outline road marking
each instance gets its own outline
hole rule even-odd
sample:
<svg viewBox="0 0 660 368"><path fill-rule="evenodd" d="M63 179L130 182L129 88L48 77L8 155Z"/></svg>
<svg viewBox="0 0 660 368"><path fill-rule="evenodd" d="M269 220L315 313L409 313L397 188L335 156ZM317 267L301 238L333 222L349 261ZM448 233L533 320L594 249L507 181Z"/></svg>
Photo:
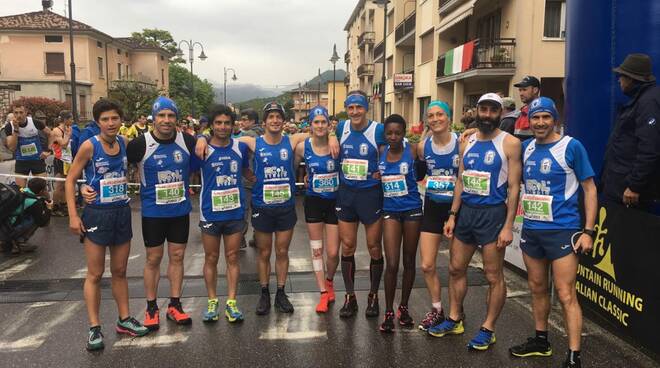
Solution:
<svg viewBox="0 0 660 368"><path fill-rule="evenodd" d="M11 266L7 268L0 272L0 281L4 281L9 279L19 273L24 271L32 265L36 263L36 261L28 258L23 261L22 263L18 263Z"/></svg>
<svg viewBox="0 0 660 368"><path fill-rule="evenodd" d="M28 308L39 308L51 306L57 303L55 302L37 302L28 306Z"/></svg>
<svg viewBox="0 0 660 368"><path fill-rule="evenodd" d="M289 261L289 272L300 272L309 271L311 268L312 264L311 260L311 256L308 258L290 258Z"/></svg>
<svg viewBox="0 0 660 368"><path fill-rule="evenodd" d="M24 337L17 340L10 341L4 340L0 340L0 351L8 351L33 350L39 348L45 341L45 340L52 331L55 331L57 326L63 323L73 316L78 308L83 303L72 303L62 308L58 308L58 315L51 320L40 325L41 332Z"/></svg>
<svg viewBox="0 0 660 368"><path fill-rule="evenodd" d="M530 292L525 290L519 290L517 291L508 291L506 297L509 298L513 298L523 296L530 295Z"/></svg>
<svg viewBox="0 0 660 368"><path fill-rule="evenodd" d="M186 276L194 275L196 276L203 275L203 269L205 261L205 254L203 251L195 253L190 256L186 257L186 264L184 264ZM221 254L222 260L224 262L224 254Z"/></svg>
<svg viewBox="0 0 660 368"><path fill-rule="evenodd" d="M181 332L176 332L172 334L148 335L143 337L129 338L131 337L122 338L113 344L113 348L130 348L163 347L185 343L189 338L189 336Z"/></svg>
<svg viewBox="0 0 660 368"><path fill-rule="evenodd" d="M327 339L327 331L323 330L322 320L317 317L315 311L315 302L314 298L302 296L303 297L290 297L291 301L295 309L293 316L278 318L274 326L260 333L259 340L301 340L321 338Z"/></svg>

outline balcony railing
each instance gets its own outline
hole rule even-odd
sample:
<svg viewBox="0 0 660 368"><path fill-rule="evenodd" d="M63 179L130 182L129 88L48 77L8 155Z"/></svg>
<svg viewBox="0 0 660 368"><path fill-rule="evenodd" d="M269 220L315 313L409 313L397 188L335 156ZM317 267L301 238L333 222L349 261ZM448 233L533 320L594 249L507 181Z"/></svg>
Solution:
<svg viewBox="0 0 660 368"><path fill-rule="evenodd" d="M349 64L350 62L350 51L347 51L344 56L344 60L345 64Z"/></svg>
<svg viewBox="0 0 660 368"><path fill-rule="evenodd" d="M466 1L467 0L440 0L439 7L439 14L442 15L449 13L452 10Z"/></svg>
<svg viewBox="0 0 660 368"><path fill-rule="evenodd" d="M453 49L439 57L437 63L437 77L441 77L459 73L474 69L490 69L515 68L515 38L502 38L498 39L478 39L474 40L474 46L472 49L472 54L468 61L468 65L462 65L459 71L446 65L446 58L451 52L452 56L452 61L458 48ZM461 46L463 55L470 50L470 42Z"/></svg>
<svg viewBox="0 0 660 368"><path fill-rule="evenodd" d="M377 60L383 57L384 51L384 44L382 40L380 43L375 46L374 51L374 60Z"/></svg>
<svg viewBox="0 0 660 368"><path fill-rule="evenodd" d="M374 75L374 64L363 64L358 67L357 72L358 76L360 77L366 75Z"/></svg>
<svg viewBox="0 0 660 368"><path fill-rule="evenodd" d="M415 32L416 22L416 13L414 12L410 15L397 26L395 32L395 41L398 42L410 34Z"/></svg>
<svg viewBox="0 0 660 368"><path fill-rule="evenodd" d="M373 44L375 40L375 32L371 31L364 31L358 38L358 47L361 48L366 44Z"/></svg>

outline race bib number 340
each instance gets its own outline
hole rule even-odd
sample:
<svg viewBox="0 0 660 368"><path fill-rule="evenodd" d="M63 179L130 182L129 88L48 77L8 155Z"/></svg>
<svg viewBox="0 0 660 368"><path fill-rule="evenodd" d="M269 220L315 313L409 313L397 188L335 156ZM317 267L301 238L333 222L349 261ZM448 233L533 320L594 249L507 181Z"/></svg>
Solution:
<svg viewBox="0 0 660 368"><path fill-rule="evenodd" d="M368 161L359 159L346 159L342 161L342 171L345 178L351 180L362 181L367 180L368 170Z"/></svg>
<svg viewBox="0 0 660 368"><path fill-rule="evenodd" d="M523 194L522 199L522 205L525 219L549 222L553 222L552 201L553 196L547 195L539 195Z"/></svg>
<svg viewBox="0 0 660 368"><path fill-rule="evenodd" d="M156 205L162 205L179 203L185 201L185 193L184 182L180 181L171 183L158 184L155 186L156 194Z"/></svg>
<svg viewBox="0 0 660 368"><path fill-rule="evenodd" d="M488 196L490 193L490 178L491 174L489 172L485 172L472 170L467 170L463 172L462 178L463 186L463 191L467 193L483 196Z"/></svg>

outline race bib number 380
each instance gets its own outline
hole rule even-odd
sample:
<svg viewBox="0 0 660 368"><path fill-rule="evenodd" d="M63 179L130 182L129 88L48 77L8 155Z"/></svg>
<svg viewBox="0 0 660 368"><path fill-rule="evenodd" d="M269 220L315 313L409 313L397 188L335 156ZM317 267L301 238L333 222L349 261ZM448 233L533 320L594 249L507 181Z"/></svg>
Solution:
<svg viewBox="0 0 660 368"><path fill-rule="evenodd" d="M522 205L525 219L550 222L553 222L552 201L553 196L547 195L539 195L523 194L522 199Z"/></svg>
<svg viewBox="0 0 660 368"><path fill-rule="evenodd" d="M463 191L467 193L483 196L488 196L490 193L490 178L491 174L488 172L486 172L471 170L464 171L462 176L463 186Z"/></svg>
<svg viewBox="0 0 660 368"><path fill-rule="evenodd" d="M342 171L345 178L351 180L362 181L367 180L368 170L368 161L359 159L346 159L342 161Z"/></svg>
<svg viewBox="0 0 660 368"><path fill-rule="evenodd" d="M116 178L104 179L99 181L101 196L100 203L111 203L128 199L127 194L127 181L125 177Z"/></svg>
<svg viewBox="0 0 660 368"><path fill-rule="evenodd" d="M178 180L178 182L159 184L155 185L156 195L156 205L162 205L179 203L185 201L185 193L184 182Z"/></svg>
<svg viewBox="0 0 660 368"><path fill-rule="evenodd" d="M287 202L291 197L291 189L289 184L266 184L263 188L263 195L264 203L269 204L279 204Z"/></svg>

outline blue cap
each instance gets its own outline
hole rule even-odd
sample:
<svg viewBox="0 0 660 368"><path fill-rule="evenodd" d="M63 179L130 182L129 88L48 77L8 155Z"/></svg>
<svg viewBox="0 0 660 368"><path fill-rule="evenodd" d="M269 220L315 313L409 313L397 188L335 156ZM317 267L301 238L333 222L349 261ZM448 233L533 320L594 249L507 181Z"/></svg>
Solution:
<svg viewBox="0 0 660 368"><path fill-rule="evenodd" d="M320 105L318 105L310 109L310 113L308 119L310 123L314 121L314 118L320 115L324 116L327 122L328 121L329 123L329 116L328 112L326 108Z"/></svg>
<svg viewBox="0 0 660 368"><path fill-rule="evenodd" d="M433 107L438 107L442 109L449 118L450 120L452 117L452 113L451 108L446 102L438 100L435 100L430 102L427 109L429 109Z"/></svg>
<svg viewBox="0 0 660 368"><path fill-rule="evenodd" d="M533 100L530 104L528 114L530 118L536 114L541 112L545 112L550 113L555 121L559 121L559 115L554 102L551 98L545 97L540 97Z"/></svg>
<svg viewBox="0 0 660 368"><path fill-rule="evenodd" d="M172 100L164 96L161 96L157 98L152 107L152 116L156 116L160 111L165 110L169 110L173 111L176 115L178 120L179 115L179 111L176 103Z"/></svg>

